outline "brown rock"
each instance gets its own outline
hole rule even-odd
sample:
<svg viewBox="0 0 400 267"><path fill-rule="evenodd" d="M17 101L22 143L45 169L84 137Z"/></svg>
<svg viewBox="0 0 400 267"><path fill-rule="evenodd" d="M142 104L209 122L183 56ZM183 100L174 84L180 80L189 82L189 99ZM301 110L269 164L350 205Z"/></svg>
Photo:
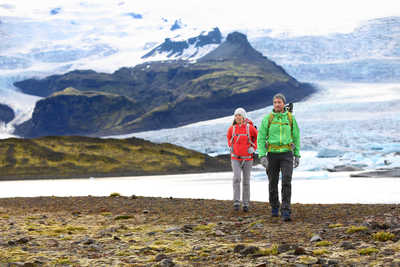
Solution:
<svg viewBox="0 0 400 267"><path fill-rule="evenodd" d="M299 246L295 248L294 254L297 255L302 255L306 254L306 252L304 248L303 247L299 247Z"/></svg>

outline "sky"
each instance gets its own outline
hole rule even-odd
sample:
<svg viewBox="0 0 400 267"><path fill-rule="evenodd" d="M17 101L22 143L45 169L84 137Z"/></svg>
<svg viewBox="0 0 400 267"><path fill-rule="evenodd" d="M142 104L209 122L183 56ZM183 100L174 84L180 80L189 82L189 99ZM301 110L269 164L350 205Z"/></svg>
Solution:
<svg viewBox="0 0 400 267"><path fill-rule="evenodd" d="M371 0L367 1L361 0L338 0L332 1L310 0L297 1L287 0L249 0L245 1L229 0L189 0L185 1L177 0L164 1L156 0L137 1L117 0L80 0L40 0L36 1L24 0L1 0L0 5L0 16L17 16L29 18L41 18L46 17L51 9L62 7L59 17L68 16L72 18L85 17L112 17L125 12L141 13L143 17L156 19L165 18L172 22L176 19L181 19L184 24L201 27L219 27L226 32L233 29L248 28L261 28L289 32L297 35L312 34L324 34L334 32L350 32L361 22L371 19L383 17L400 15L400 0Z"/></svg>

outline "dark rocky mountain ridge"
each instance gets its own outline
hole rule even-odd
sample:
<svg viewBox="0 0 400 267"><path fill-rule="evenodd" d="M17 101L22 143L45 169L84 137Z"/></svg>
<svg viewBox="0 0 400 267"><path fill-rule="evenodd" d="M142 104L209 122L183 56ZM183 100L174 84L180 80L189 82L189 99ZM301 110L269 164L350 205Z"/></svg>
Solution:
<svg viewBox="0 0 400 267"><path fill-rule="evenodd" d="M175 127L194 122L216 118L228 115L238 106L242 106L249 110L261 108L270 103L273 95L278 92L286 94L289 101L298 101L314 92L314 88L309 84L301 83L289 75L279 66L265 57L250 46L245 35L238 33L231 33L219 47L194 63L182 60L144 63L130 68L124 67L111 74L99 73L89 70L79 70L60 75L53 75L41 80L31 79L14 83L25 93L47 97L39 102L35 109L32 119L16 129L19 135L28 136L81 134L98 136ZM89 97L81 94L87 91L105 92L127 98L123 105L114 105L107 117L114 118L107 124L104 119L95 118L104 112L89 105L85 99ZM81 92L74 91L82 101L76 101L76 96L66 95L48 97L68 87L72 87ZM45 125L54 123L61 126L65 123L65 131L49 131L50 127ZM79 124L93 125L93 121L104 121L96 127L89 127L88 131L82 129ZM80 110L80 116L67 116L74 110ZM65 106L69 109L60 108ZM55 118L59 119L56 123Z"/></svg>
<svg viewBox="0 0 400 267"><path fill-rule="evenodd" d="M62 135L90 135L94 132L99 132L103 131L107 133L109 129L116 129L125 122L133 120L145 112L141 105L128 97L106 93L89 91L82 92L73 88L68 88L60 92L55 93L48 98L38 101L36 105L31 119L18 126L15 133L30 137L37 136Z"/></svg>
<svg viewBox="0 0 400 267"><path fill-rule="evenodd" d="M226 41L217 48L198 60L198 62L216 61L227 60L239 60L245 62L258 63L260 62L265 64L267 62L267 58L253 48L248 41L246 35L238 32L233 32L227 36Z"/></svg>
<svg viewBox="0 0 400 267"><path fill-rule="evenodd" d="M4 122L7 123L13 120L15 116L15 114L12 108L11 109L8 105L2 104L0 102L0 122Z"/></svg>

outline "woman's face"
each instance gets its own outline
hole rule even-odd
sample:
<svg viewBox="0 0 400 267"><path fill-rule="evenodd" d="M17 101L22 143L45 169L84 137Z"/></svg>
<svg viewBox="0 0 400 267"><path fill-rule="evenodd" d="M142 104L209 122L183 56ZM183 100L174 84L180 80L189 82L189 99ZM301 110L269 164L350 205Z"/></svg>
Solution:
<svg viewBox="0 0 400 267"><path fill-rule="evenodd" d="M243 123L244 119L242 115L238 114L237 115L236 113L235 118L236 123L241 124Z"/></svg>
<svg viewBox="0 0 400 267"><path fill-rule="evenodd" d="M283 112L284 110L284 103L282 99L280 98L275 98L273 101L273 105L275 113L276 112Z"/></svg>

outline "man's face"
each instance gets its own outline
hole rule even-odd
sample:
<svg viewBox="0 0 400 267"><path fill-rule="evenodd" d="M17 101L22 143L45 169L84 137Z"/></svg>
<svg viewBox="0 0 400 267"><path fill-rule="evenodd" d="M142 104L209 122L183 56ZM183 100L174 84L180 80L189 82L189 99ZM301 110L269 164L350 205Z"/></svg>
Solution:
<svg viewBox="0 0 400 267"><path fill-rule="evenodd" d="M280 98L275 98L273 101L273 105L275 113L276 112L283 112L284 110L284 103L282 99Z"/></svg>

